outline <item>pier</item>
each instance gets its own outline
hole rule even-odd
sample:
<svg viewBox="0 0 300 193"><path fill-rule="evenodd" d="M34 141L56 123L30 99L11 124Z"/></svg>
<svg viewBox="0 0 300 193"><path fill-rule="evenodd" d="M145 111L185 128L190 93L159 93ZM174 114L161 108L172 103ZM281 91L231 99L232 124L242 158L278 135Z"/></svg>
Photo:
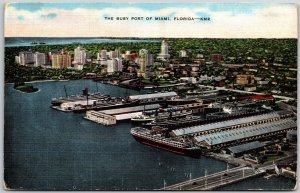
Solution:
<svg viewBox="0 0 300 193"><path fill-rule="evenodd" d="M245 166L241 166L219 172L201 177L193 179L191 179L187 181L172 185L168 186L166 186L159 190L211 190L230 184L246 179L252 177L260 175L266 172L266 168L267 169L275 167L272 165L267 167L255 169L255 168Z"/></svg>
<svg viewBox="0 0 300 193"><path fill-rule="evenodd" d="M145 105L130 107L123 108L113 109L98 111L91 110L86 112L86 116L83 118L105 125L113 125L117 123L117 121L128 120L133 116L142 115L143 111L156 110L160 108L160 104L152 104L150 105Z"/></svg>

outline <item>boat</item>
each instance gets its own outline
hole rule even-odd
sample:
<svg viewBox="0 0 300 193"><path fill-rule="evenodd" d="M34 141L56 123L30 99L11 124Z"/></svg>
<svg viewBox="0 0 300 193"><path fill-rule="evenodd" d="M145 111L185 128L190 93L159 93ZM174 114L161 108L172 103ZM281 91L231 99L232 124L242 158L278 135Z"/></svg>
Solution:
<svg viewBox="0 0 300 193"><path fill-rule="evenodd" d="M132 122L148 122L156 120L154 119L156 118L152 116L152 117L147 115L141 114L142 115L133 116L131 119Z"/></svg>
<svg viewBox="0 0 300 193"><path fill-rule="evenodd" d="M104 101L100 103L96 103L91 105L77 105L71 110L75 113L83 113L90 110L104 110L120 108L129 107L135 106L139 104L139 100L129 101L124 100L126 101L113 102L109 103L109 101Z"/></svg>
<svg viewBox="0 0 300 193"><path fill-rule="evenodd" d="M52 98L51 103L52 106L59 106L63 103L67 102L71 102L83 100L86 100L86 96L82 95L72 95L68 96L68 94L66 97ZM105 95L97 92L98 93L89 94L89 98L91 99L94 98L103 99L111 97L109 95Z"/></svg>
<svg viewBox="0 0 300 193"><path fill-rule="evenodd" d="M180 105L194 103L199 102L199 99L194 97L186 98L181 98L175 97L171 99L166 101L167 104L170 105ZM201 100L200 100L201 102L203 101Z"/></svg>
<svg viewBox="0 0 300 193"><path fill-rule="evenodd" d="M174 119L176 120L155 120L151 122L143 124L144 127L149 128L154 126L158 126L166 128L170 130L176 129L188 126L192 126L206 124L223 121L228 120L245 117L251 116L258 115L270 112L269 110L261 108L262 109L260 109L239 108L238 110L236 109L230 112L231 113L225 112L221 112L209 113L202 117L196 116L190 116Z"/></svg>
<svg viewBox="0 0 300 193"><path fill-rule="evenodd" d="M166 131L162 128L154 127L150 130L145 128L140 127L136 127L131 129L131 134L135 139L137 141L143 144L157 148L174 153L187 156L198 158L201 156L201 148L195 145L189 141L180 141L170 137L166 137L167 135L167 131Z"/></svg>
<svg viewBox="0 0 300 193"><path fill-rule="evenodd" d="M138 115L131 118L131 121L140 123L143 122L150 122L156 120L163 120L174 119L187 116L192 115L192 110L174 109L167 109L165 110L161 110L162 112L155 111L154 114L152 110L152 112L145 112L141 115Z"/></svg>

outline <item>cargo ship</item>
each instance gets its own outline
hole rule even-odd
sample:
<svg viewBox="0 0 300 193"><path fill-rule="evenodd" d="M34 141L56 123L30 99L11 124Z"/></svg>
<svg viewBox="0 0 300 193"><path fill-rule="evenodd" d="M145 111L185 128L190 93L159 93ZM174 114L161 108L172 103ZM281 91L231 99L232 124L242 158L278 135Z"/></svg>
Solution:
<svg viewBox="0 0 300 193"><path fill-rule="evenodd" d="M136 127L131 129L131 135L139 142L146 145L150 146L181 155L184 155L192 157L199 158L201 155L201 151L200 147L196 146L192 142L188 141L181 141L177 140L174 138L166 137L168 134L168 132L162 128L156 127L154 127L150 130L145 128L137 127Z"/></svg>

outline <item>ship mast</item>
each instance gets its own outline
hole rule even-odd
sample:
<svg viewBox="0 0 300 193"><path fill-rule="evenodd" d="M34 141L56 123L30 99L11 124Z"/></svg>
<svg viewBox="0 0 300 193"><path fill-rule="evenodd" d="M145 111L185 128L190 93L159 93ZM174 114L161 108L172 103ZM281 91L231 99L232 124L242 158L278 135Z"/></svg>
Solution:
<svg viewBox="0 0 300 193"><path fill-rule="evenodd" d="M83 95L86 96L87 102L87 107L88 105L88 88L86 87L83 91Z"/></svg>
<svg viewBox="0 0 300 193"><path fill-rule="evenodd" d="M96 86L97 92L98 94L98 82L96 82Z"/></svg>
<svg viewBox="0 0 300 193"><path fill-rule="evenodd" d="M64 89L66 97L67 98L68 97L66 87L64 84Z"/></svg>

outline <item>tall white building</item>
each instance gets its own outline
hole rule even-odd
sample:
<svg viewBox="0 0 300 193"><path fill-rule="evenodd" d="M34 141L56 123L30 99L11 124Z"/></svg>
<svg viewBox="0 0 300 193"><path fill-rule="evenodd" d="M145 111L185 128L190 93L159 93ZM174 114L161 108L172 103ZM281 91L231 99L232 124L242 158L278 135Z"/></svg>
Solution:
<svg viewBox="0 0 300 193"><path fill-rule="evenodd" d="M112 59L117 58L117 52L115 51L109 51L111 52L107 52L107 55L108 59Z"/></svg>
<svg viewBox="0 0 300 193"><path fill-rule="evenodd" d="M33 64L34 62L34 53L30 52L28 52L24 51L26 52L21 52L19 53L19 57L20 65L24 65L25 66L29 64Z"/></svg>
<svg viewBox="0 0 300 193"><path fill-rule="evenodd" d="M187 57L187 51L185 50L180 50L179 57L183 58L186 57Z"/></svg>
<svg viewBox="0 0 300 193"><path fill-rule="evenodd" d="M107 60L107 50L101 50L97 55L97 60Z"/></svg>
<svg viewBox="0 0 300 193"><path fill-rule="evenodd" d="M118 58L113 58L115 59L111 59L107 60L107 73L110 74L115 72L122 71L123 66L122 64L122 60Z"/></svg>
<svg viewBox="0 0 300 193"><path fill-rule="evenodd" d="M167 60L171 57L170 56L168 52L168 50L169 46L168 48L168 43L167 39L164 39L162 42L161 49L161 53L157 55L159 56L157 58L161 60Z"/></svg>
<svg viewBox="0 0 300 193"><path fill-rule="evenodd" d="M20 64L20 57L19 56L15 56L15 63Z"/></svg>
<svg viewBox="0 0 300 193"><path fill-rule="evenodd" d="M74 51L74 63L83 64L83 66L86 62L87 58L87 54L85 50L80 47L77 47Z"/></svg>
<svg viewBox="0 0 300 193"><path fill-rule="evenodd" d="M116 57L117 58L121 58L121 54L120 49L115 49Z"/></svg>
<svg viewBox="0 0 300 193"><path fill-rule="evenodd" d="M45 65L47 63L46 60L46 55L47 54L43 53L36 52L34 55L34 66L38 67L37 66Z"/></svg>

